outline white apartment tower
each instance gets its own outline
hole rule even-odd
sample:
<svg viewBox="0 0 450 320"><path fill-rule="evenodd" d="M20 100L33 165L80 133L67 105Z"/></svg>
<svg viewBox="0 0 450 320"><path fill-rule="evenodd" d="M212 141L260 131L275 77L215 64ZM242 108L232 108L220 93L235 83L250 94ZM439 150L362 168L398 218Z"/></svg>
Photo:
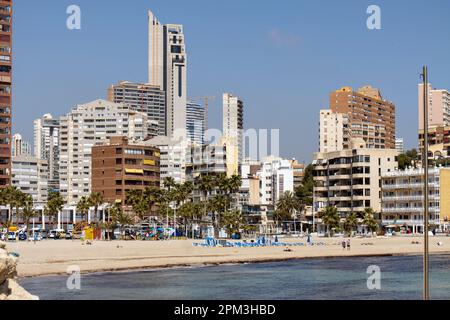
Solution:
<svg viewBox="0 0 450 320"><path fill-rule="evenodd" d="M344 149L348 149L350 136L349 125L349 119L347 114L341 113L336 113L330 110L320 110L320 130L319 134L320 138L320 153L339 151Z"/></svg>
<svg viewBox="0 0 450 320"><path fill-rule="evenodd" d="M183 25L170 24L162 25L151 11L148 12L149 26L148 34L149 40L149 48L148 77L150 85L159 86L166 94L166 124L167 136L171 137L175 135L184 138L186 134L186 128L187 80L187 59L183 29Z"/></svg>
<svg viewBox="0 0 450 320"><path fill-rule="evenodd" d="M205 141L206 121L207 115L205 107L204 107L197 103L189 101L186 108L186 123L187 137L190 141L199 145L204 145Z"/></svg>
<svg viewBox="0 0 450 320"><path fill-rule="evenodd" d="M60 123L59 119L54 119L51 114L45 114L44 116L34 121L34 156L38 159L47 160L49 173L48 182L49 191L59 191L59 172L60 150L59 138L60 134Z"/></svg>
<svg viewBox="0 0 450 320"><path fill-rule="evenodd" d="M276 157L270 157L266 158L263 162L260 170L255 174L259 177L260 183L260 205L271 205L275 207L281 195L286 192L294 192L294 172L290 161Z"/></svg>
<svg viewBox="0 0 450 320"><path fill-rule="evenodd" d="M69 205L75 205L82 196L87 196L91 191L91 150L94 145L105 142L108 139L115 136L123 136L127 137L131 140L143 140L148 136L151 129L152 120L149 120L147 114L131 110L131 106L124 104L118 104L103 100L98 100L75 107L69 114L60 118L60 146L61 150L60 159L60 184L61 194L67 201Z"/></svg>

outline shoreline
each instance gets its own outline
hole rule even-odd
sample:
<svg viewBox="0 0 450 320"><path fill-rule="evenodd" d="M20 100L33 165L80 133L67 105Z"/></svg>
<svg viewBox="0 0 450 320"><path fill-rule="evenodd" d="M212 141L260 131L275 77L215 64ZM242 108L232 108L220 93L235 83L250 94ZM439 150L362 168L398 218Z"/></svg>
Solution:
<svg viewBox="0 0 450 320"><path fill-rule="evenodd" d="M144 265L133 267L97 268L93 270L81 270L81 275L95 275L110 274L133 273L148 272L165 270L182 269L204 268L231 265L229 266L237 265L275 263L308 260L320 260L354 258L395 257L414 256L422 256L422 254L418 252L378 253L367 254L354 254L350 253L346 255L322 255L297 257L299 256L273 258L245 259L222 261L219 262L207 261L200 263L186 263L151 265ZM28 275L18 275L18 279L28 279L52 277L59 277L68 276L67 272L46 272L48 273L43 273ZM439 255L450 255L450 250L448 251L430 252L430 256Z"/></svg>
<svg viewBox="0 0 450 320"><path fill-rule="evenodd" d="M123 271L156 270L172 268L189 268L203 266L213 266L229 264L265 263L318 258L319 259L350 257L371 257L421 255L423 250L423 245L411 244L419 239L405 238L373 238L351 239L351 251L344 250L340 244L341 239L337 238L319 239L324 245L317 246L291 246L292 252L284 252L284 247L247 247L243 248L231 247L194 247L193 242L201 242L190 240L177 240L156 242L136 241L116 241L110 242L98 241L90 245L83 245L80 241L50 240L42 241L35 244L28 242L7 243L8 251L20 254L17 269L19 278L27 278L41 276L56 276L67 275L68 268L77 267L82 274L107 273ZM450 254L450 237L430 239L430 254ZM303 239L284 239L283 242L307 242Z"/></svg>

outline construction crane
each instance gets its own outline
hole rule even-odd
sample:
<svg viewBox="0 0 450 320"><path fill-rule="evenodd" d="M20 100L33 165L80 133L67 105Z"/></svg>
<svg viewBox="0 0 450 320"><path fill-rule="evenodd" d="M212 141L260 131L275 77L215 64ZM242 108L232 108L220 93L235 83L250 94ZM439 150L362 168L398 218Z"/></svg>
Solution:
<svg viewBox="0 0 450 320"><path fill-rule="evenodd" d="M205 114L205 120L204 118L205 124L205 131L209 130L208 129L208 119L209 103L216 100L216 97L214 96L205 96L201 97L196 97L191 100L196 101L202 101L204 102Z"/></svg>

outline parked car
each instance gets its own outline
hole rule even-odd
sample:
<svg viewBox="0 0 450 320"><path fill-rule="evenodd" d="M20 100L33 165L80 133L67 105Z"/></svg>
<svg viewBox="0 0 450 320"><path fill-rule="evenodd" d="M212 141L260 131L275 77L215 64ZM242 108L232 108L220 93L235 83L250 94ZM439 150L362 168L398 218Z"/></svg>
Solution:
<svg viewBox="0 0 450 320"><path fill-rule="evenodd" d="M7 237L8 241L16 241L17 239L17 232L11 231L7 233L9 234L8 235Z"/></svg>
<svg viewBox="0 0 450 320"><path fill-rule="evenodd" d="M20 232L18 235L19 242L20 241L25 241L27 240L27 236L26 232Z"/></svg>
<svg viewBox="0 0 450 320"><path fill-rule="evenodd" d="M69 232L65 233L65 239L67 240L71 240L73 239L73 235L72 231L67 231Z"/></svg>

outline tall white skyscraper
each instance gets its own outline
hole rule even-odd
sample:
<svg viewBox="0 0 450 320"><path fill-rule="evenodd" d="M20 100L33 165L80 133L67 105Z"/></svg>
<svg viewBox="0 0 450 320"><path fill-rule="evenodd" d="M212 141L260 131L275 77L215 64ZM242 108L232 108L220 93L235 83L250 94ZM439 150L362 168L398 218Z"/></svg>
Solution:
<svg viewBox="0 0 450 320"><path fill-rule="evenodd" d="M150 85L159 86L166 94L166 120L167 136L171 137L175 136L185 139L186 131L187 77L187 58L185 48L185 42L182 25L168 24L165 25L161 24L151 11L148 12L149 28L148 34L149 38L149 51L148 76Z"/></svg>
<svg viewBox="0 0 450 320"><path fill-rule="evenodd" d="M243 162L244 154L244 103L240 98L228 93L223 93L223 142L227 147L227 157L228 175L238 174L238 165Z"/></svg>
<svg viewBox="0 0 450 320"><path fill-rule="evenodd" d="M54 119L51 114L45 114L43 117L34 121L34 156L38 159L47 160L49 173L48 182L48 187L50 191L59 191L59 172L60 150L60 143L59 139L60 133L60 123L59 119Z"/></svg>
<svg viewBox="0 0 450 320"><path fill-rule="evenodd" d="M195 143L199 145L203 145L205 140L206 118L207 116L205 107L204 107L197 103L189 101L186 108L186 121L187 137L190 141Z"/></svg>
<svg viewBox="0 0 450 320"><path fill-rule="evenodd" d="M129 105L113 103L105 100L98 100L85 104L76 106L69 114L60 118L60 124L61 128L60 137L60 145L61 149L60 162L60 183L61 195L66 198L69 205L75 205L82 196L87 196L91 191L91 163L92 147L97 144L104 142L112 137L121 136L127 137L131 140L142 140L148 137L151 130L151 124L153 121L148 119L148 115L144 113L133 111Z"/></svg>

